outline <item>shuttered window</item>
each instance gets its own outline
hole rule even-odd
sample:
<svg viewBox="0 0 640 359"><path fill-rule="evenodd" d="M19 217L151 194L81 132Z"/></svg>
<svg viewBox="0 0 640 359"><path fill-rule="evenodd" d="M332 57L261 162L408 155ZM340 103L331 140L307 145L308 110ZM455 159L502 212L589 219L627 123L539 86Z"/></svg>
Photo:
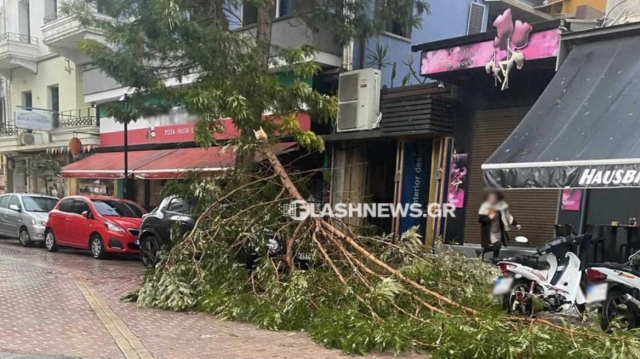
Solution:
<svg viewBox="0 0 640 359"><path fill-rule="evenodd" d="M467 202L468 206L465 221L465 243L480 244L480 225L478 221L478 210L485 194L481 166L512 132L528 111L529 107L505 109L477 111L474 120L474 136L470 155L469 172L469 182ZM514 190L505 192L506 199L510 206L512 214L523 228L518 234L528 237L532 245L539 245L553 237L559 197L559 190L534 189L536 190ZM511 232L510 237L514 246L515 232Z"/></svg>

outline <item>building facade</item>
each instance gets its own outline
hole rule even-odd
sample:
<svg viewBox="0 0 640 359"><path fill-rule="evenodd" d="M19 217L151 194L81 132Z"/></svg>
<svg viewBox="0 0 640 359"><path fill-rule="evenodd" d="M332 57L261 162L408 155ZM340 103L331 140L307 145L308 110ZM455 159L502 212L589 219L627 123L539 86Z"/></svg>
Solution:
<svg viewBox="0 0 640 359"><path fill-rule="evenodd" d="M75 184L59 180L45 182L37 173L48 163L54 172L56 164L49 160L55 160L61 166L90 151L99 144L99 129L94 107L84 101L82 71L74 61L55 52L49 47L51 33L47 26L60 17L55 1L9 0L4 2L0 27L0 74L4 79L5 96L0 99L2 103L2 117L0 121L0 153L5 159L6 191L44 193L61 196L69 193ZM75 138L81 142L79 152L69 150L70 141Z"/></svg>

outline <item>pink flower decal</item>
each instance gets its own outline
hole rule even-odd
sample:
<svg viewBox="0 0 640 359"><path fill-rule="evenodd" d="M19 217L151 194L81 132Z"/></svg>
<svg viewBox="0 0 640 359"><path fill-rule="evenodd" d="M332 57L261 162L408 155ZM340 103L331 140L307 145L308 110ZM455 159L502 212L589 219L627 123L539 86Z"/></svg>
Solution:
<svg viewBox="0 0 640 359"><path fill-rule="evenodd" d="M502 83L502 91L508 88L510 70L515 67L520 70L524 65L524 54L520 50L527 46L530 32L532 31L532 26L525 22L518 20L514 23L512 17L511 9L506 9L504 13L498 16L493 24L497 31L497 35L493 41L494 53L492 58L485 66L487 73L492 74L495 78L495 84Z"/></svg>
<svg viewBox="0 0 640 359"><path fill-rule="evenodd" d="M494 47L499 49L506 50L509 44L509 40L514 32L514 26L511 13L511 9L507 9L503 14L497 17L493 24L497 31L497 36L494 41Z"/></svg>
<svg viewBox="0 0 640 359"><path fill-rule="evenodd" d="M515 49L520 49L526 47L529 39L529 35L532 30L532 26L528 23L517 20L515 23L515 29L511 41L511 47Z"/></svg>

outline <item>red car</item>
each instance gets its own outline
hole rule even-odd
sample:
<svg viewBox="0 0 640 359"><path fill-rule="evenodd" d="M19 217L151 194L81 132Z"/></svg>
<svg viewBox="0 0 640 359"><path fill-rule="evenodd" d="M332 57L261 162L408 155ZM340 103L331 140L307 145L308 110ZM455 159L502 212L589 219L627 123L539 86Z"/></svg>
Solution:
<svg viewBox="0 0 640 359"><path fill-rule="evenodd" d="M146 212L143 208L134 202L119 198L92 196L70 196L62 199L49 214L45 232L45 247L52 252L57 251L59 246L70 247L90 250L94 258L100 259L105 257L109 253L124 253L139 254L139 246L135 243L139 234L142 217Z"/></svg>

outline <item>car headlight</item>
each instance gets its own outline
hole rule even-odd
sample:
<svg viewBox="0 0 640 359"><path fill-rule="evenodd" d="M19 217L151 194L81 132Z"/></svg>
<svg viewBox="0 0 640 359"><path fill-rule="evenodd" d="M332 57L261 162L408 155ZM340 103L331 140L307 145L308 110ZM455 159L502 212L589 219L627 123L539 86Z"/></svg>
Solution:
<svg viewBox="0 0 640 359"><path fill-rule="evenodd" d="M36 217L32 217L32 224L35 225L43 226L46 225L46 221L40 218Z"/></svg>
<svg viewBox="0 0 640 359"><path fill-rule="evenodd" d="M105 222L104 224L106 228L112 231L119 232L124 232L124 229L116 225L109 222Z"/></svg>

